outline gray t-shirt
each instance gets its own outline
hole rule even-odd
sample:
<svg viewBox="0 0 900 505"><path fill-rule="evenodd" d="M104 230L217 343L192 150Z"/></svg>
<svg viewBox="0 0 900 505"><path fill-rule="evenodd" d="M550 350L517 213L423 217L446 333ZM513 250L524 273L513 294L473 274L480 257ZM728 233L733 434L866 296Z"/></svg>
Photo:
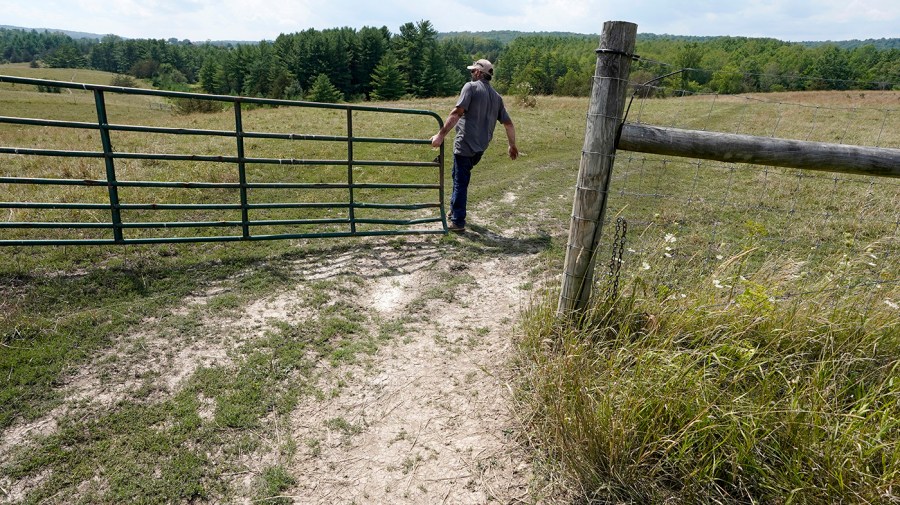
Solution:
<svg viewBox="0 0 900 505"><path fill-rule="evenodd" d="M462 107L465 111L463 116L456 125L456 135L454 145L454 154L466 156L473 156L478 153L486 150L491 140L497 122L507 122L511 121L503 103L502 97L494 90L488 82L483 79L466 83L463 87L459 98L455 107Z"/></svg>

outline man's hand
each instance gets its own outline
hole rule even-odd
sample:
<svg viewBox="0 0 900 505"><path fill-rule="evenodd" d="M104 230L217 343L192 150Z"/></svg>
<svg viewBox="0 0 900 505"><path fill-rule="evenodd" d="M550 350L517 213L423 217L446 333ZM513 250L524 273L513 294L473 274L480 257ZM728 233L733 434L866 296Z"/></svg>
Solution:
<svg viewBox="0 0 900 505"><path fill-rule="evenodd" d="M431 143L432 147L438 148L442 145L444 138L443 136L439 134L435 134L435 135L431 137Z"/></svg>
<svg viewBox="0 0 900 505"><path fill-rule="evenodd" d="M519 153L516 144L516 135L515 128L513 122L510 120L501 124L505 125L504 126L506 131L508 142L508 154L511 160L517 159Z"/></svg>

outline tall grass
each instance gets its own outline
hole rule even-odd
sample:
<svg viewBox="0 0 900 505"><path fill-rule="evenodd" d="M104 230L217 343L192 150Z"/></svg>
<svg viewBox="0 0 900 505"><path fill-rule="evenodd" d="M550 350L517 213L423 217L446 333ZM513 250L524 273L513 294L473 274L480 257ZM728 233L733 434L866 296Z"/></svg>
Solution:
<svg viewBox="0 0 900 505"><path fill-rule="evenodd" d="M776 302L768 293L785 287L766 267L748 273L737 258L714 275L700 279L689 295L664 295L643 277L632 278L627 293L616 299L598 299L578 322L561 322L554 316L555 302L549 297L531 309L526 318L521 360L525 372L520 397L537 443L590 498L650 502L674 499L687 502L806 503L818 502L877 503L896 500L900 476L900 313L884 303L862 313L848 304L830 310L829 290L819 289L821 295L800 301ZM716 276L743 276L733 296L718 287Z"/></svg>
<svg viewBox="0 0 900 505"><path fill-rule="evenodd" d="M900 187L893 181L618 153L609 200L609 215L626 219L629 231L615 236L615 226L606 226L601 251L612 251L614 241L627 241L620 269L606 266L609 255L599 256L594 301L577 321L559 320L555 313L558 293L551 288L526 312L517 365L522 372L518 400L533 444L555 463L565 488L580 500L603 503L892 503L900 499L900 267L897 230ZM641 104L642 119L650 123L757 134L776 126L785 137L835 141L833 124L854 125L846 116L870 117L828 101L844 95L810 95L803 107L841 116L818 128L813 115L779 122L793 106L767 103L718 114L742 99L700 98L657 100ZM900 144L896 131L875 129L878 137L855 138L855 130L841 135L847 142L894 147ZM619 296L608 285L617 277ZM895 99L880 94L869 99Z"/></svg>

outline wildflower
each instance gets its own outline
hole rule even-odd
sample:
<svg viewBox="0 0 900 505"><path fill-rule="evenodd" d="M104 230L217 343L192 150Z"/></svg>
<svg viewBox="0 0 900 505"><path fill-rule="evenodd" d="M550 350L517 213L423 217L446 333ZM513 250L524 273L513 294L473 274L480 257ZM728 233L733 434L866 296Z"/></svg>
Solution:
<svg viewBox="0 0 900 505"><path fill-rule="evenodd" d="M718 260L723 260L723 255L717 255L716 258Z"/></svg>
<svg viewBox="0 0 900 505"><path fill-rule="evenodd" d="M672 258L673 257L672 255L668 253L664 253L664 257L668 258Z"/></svg>
<svg viewBox="0 0 900 505"><path fill-rule="evenodd" d="M643 262L642 266L643 270L648 270L650 269L650 265L646 262Z"/></svg>
<svg viewBox="0 0 900 505"><path fill-rule="evenodd" d="M890 308L895 309L900 309L900 305L891 301L892 300L885 300L885 302Z"/></svg>
<svg viewBox="0 0 900 505"><path fill-rule="evenodd" d="M721 283L718 279L714 279L713 281L713 285L717 288L719 289L723 289L725 286L721 284Z"/></svg>
<svg viewBox="0 0 900 505"><path fill-rule="evenodd" d="M666 234L665 239L664 237L665 242L669 243L673 243L677 241L676 237L672 234Z"/></svg>

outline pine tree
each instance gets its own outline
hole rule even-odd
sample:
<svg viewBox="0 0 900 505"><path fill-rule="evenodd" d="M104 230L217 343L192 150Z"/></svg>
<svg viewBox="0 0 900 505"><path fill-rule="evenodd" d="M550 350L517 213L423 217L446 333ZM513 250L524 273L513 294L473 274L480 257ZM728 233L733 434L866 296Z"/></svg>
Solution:
<svg viewBox="0 0 900 505"><path fill-rule="evenodd" d="M328 103L337 103L342 101L343 97L340 91L332 84L327 75L323 73L318 75L314 82L307 98L309 101Z"/></svg>
<svg viewBox="0 0 900 505"><path fill-rule="evenodd" d="M407 82L400 69L400 64L398 58L391 52L387 52L374 70L371 83L372 87L371 99L376 100L396 100L404 96L406 92Z"/></svg>
<svg viewBox="0 0 900 505"><path fill-rule="evenodd" d="M57 68L82 68L87 66L87 59L72 45L66 45L60 47L47 57L46 62L50 67Z"/></svg>

